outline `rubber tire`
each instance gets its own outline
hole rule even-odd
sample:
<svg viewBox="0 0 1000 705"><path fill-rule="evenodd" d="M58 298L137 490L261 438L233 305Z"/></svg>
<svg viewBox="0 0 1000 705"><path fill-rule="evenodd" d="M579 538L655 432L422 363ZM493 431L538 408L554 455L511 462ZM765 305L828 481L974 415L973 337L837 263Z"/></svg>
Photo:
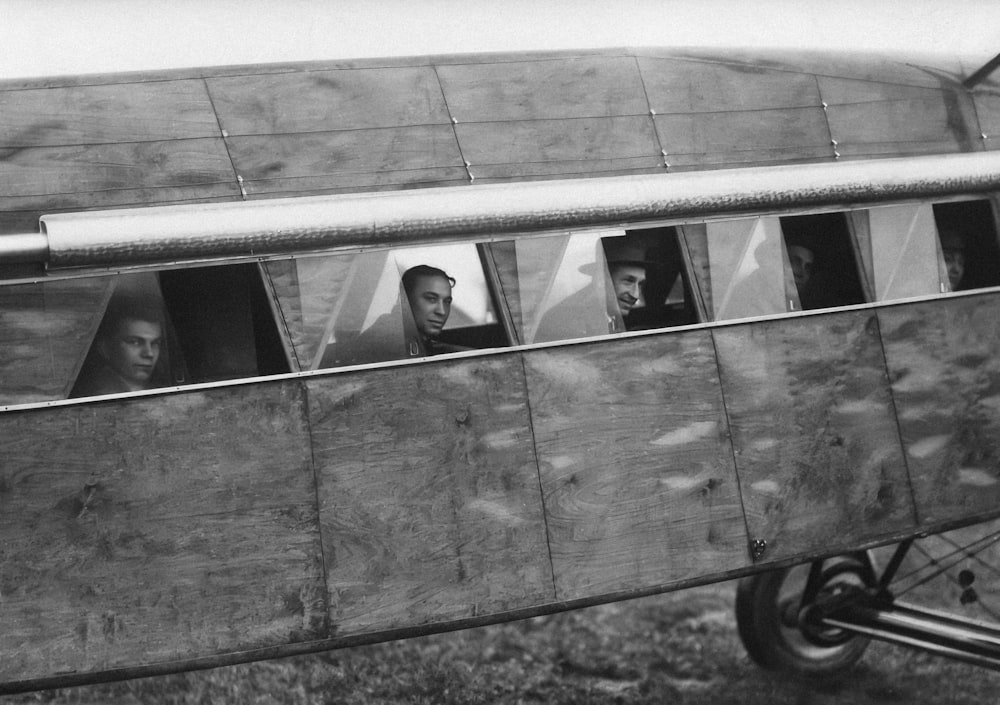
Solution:
<svg viewBox="0 0 1000 705"><path fill-rule="evenodd" d="M752 660L765 669L797 674L817 679L834 679L842 675L861 658L870 640L861 636L852 636L835 646L819 646L809 641L798 628L782 624L781 592L792 570L808 570L808 566L797 566L792 569L780 569L741 579L738 585L736 599L736 617L739 636Z"/></svg>

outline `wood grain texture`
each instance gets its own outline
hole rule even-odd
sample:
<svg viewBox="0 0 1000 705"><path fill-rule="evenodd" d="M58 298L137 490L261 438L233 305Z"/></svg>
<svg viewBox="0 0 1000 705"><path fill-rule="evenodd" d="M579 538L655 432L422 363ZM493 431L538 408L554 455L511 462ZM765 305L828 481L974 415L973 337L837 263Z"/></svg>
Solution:
<svg viewBox="0 0 1000 705"><path fill-rule="evenodd" d="M46 147L28 147L0 152L0 211L14 210L107 207L122 205L149 204L240 195L222 138Z"/></svg>
<svg viewBox="0 0 1000 705"><path fill-rule="evenodd" d="M640 56L638 60L650 107L659 115L683 113L746 112L813 107L820 107L821 102L814 75L793 70L776 70L759 62L755 65L720 62L701 62Z"/></svg>
<svg viewBox="0 0 1000 705"><path fill-rule="evenodd" d="M15 91L0 91L0 150L17 148L128 142L138 142L215 137L219 136L219 125L203 82L198 80L129 83Z"/></svg>
<svg viewBox="0 0 1000 705"><path fill-rule="evenodd" d="M324 71L309 71L272 75L248 75L208 79L207 83L222 127L230 135L267 135L423 125L447 125L450 119L433 67L427 66L411 67L377 68Z"/></svg>
<svg viewBox="0 0 1000 705"><path fill-rule="evenodd" d="M670 47L672 48L643 47L630 50L643 64L650 59L673 63L675 71L682 72L689 70L685 65L695 63L725 66L729 71L746 75L748 80L757 81L757 74L776 73L835 76L865 80L876 80L907 85L937 87L949 76L957 80L963 75L958 58L937 54L906 56L881 55L877 53L812 51L799 49L781 49L764 52L756 49L734 47L725 49Z"/></svg>
<svg viewBox="0 0 1000 705"><path fill-rule="evenodd" d="M720 62L701 62L640 56L638 60L661 144L671 169L709 168L736 165L744 166L789 161L817 160L832 157L828 134L814 75L792 71Z"/></svg>
<svg viewBox="0 0 1000 705"><path fill-rule="evenodd" d="M569 176L576 174L600 174L613 171L643 171L662 170L662 161L652 124L648 117L619 117L457 124L455 128L463 154L476 178L517 178L536 175Z"/></svg>
<svg viewBox="0 0 1000 705"><path fill-rule="evenodd" d="M451 116L459 123L536 120L633 115L647 115L648 109L642 82L634 59L626 56L616 57L581 57L528 61L515 61L438 66L437 70Z"/></svg>
<svg viewBox="0 0 1000 705"><path fill-rule="evenodd" d="M330 592L331 621L338 636L397 627L438 623L546 603L554 597L537 473L528 418L521 361L517 356L507 355L495 358L448 362L311 379L308 385L314 456L319 477L320 511Z"/></svg>
<svg viewBox="0 0 1000 705"><path fill-rule="evenodd" d="M735 569L749 564L745 528L713 351L708 332L697 331L533 351L525 355L532 414L558 598L569 599L633 588L646 588Z"/></svg>
<svg viewBox="0 0 1000 705"><path fill-rule="evenodd" d="M63 399L68 396L95 334L111 290L112 278L99 277L0 287L0 404L18 404Z"/></svg>
<svg viewBox="0 0 1000 705"><path fill-rule="evenodd" d="M234 167L244 181L248 196L289 195L305 192L329 192L438 185L449 182L468 183L468 177L451 125L425 125L420 126L305 133L301 134L241 136L229 138L228 143Z"/></svg>
<svg viewBox="0 0 1000 705"><path fill-rule="evenodd" d="M1000 507L1000 362L996 353L1000 346L1000 298L995 293L879 309L887 362L907 460L912 475L919 519L924 525L995 511Z"/></svg>
<svg viewBox="0 0 1000 705"><path fill-rule="evenodd" d="M137 81L121 76L118 82L61 86L35 90L0 90L0 113L5 117L0 126L0 232L36 231L39 214L70 210L235 199L240 195L211 101L202 79Z"/></svg>
<svg viewBox="0 0 1000 705"><path fill-rule="evenodd" d="M915 526L911 492L895 419L877 323L871 311L854 312L775 320L718 329L714 332L750 537L767 541L766 561L786 558L800 553L849 549Z"/></svg>
<svg viewBox="0 0 1000 705"><path fill-rule="evenodd" d="M818 77L819 84L827 109L831 136L837 143L837 150L843 157L876 156L899 156L967 151L981 148L971 100L956 87L936 89L825 77Z"/></svg>
<svg viewBox="0 0 1000 705"><path fill-rule="evenodd" d="M666 160L672 168L725 166L730 167L824 160L833 158L825 116L821 107L803 107L783 109L705 113L692 112L655 116L655 123L660 142L667 153Z"/></svg>
<svg viewBox="0 0 1000 705"><path fill-rule="evenodd" d="M274 645L326 636L326 606L313 479L302 389L296 383L269 384L0 415L0 566L0 681L21 680L71 672L90 672Z"/></svg>

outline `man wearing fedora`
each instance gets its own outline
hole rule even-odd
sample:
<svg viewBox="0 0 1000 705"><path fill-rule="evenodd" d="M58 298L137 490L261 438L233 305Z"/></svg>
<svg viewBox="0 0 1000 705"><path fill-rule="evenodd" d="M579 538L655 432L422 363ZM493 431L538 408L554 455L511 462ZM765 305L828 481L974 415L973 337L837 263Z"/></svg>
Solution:
<svg viewBox="0 0 1000 705"><path fill-rule="evenodd" d="M643 303L647 270L653 263L648 261L642 246L625 236L601 239L601 247L607 267L592 264L581 267L581 271L591 274L592 282L554 306L544 314L537 328L533 342L542 342L603 335L629 330L629 314Z"/></svg>

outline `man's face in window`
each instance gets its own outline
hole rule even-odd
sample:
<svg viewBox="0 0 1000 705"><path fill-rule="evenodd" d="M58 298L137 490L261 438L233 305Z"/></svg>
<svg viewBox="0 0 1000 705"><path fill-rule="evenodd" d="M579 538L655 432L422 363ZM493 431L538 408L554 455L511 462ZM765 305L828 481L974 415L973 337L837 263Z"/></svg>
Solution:
<svg viewBox="0 0 1000 705"><path fill-rule="evenodd" d="M446 279L438 276L421 276L416 279L412 292L408 296L414 320L418 331L424 338L435 339L439 336L449 316L452 302L452 287Z"/></svg>
<svg viewBox="0 0 1000 705"><path fill-rule="evenodd" d="M645 268L639 265L618 263L611 266L610 272L615 296L622 316L627 316L642 297L642 289L646 280Z"/></svg>
<svg viewBox="0 0 1000 705"><path fill-rule="evenodd" d="M796 286L800 288L806 285L809 281L813 272L814 260L814 253L809 249L805 247L797 245L788 246L788 252L789 260Z"/></svg>
<svg viewBox="0 0 1000 705"><path fill-rule="evenodd" d="M944 257L951 290L956 291L959 287L964 276L965 262L964 251L956 249L945 249L943 252Z"/></svg>
<svg viewBox="0 0 1000 705"><path fill-rule="evenodd" d="M129 386L132 390L144 389L151 377L160 353L162 331L159 323L135 319L124 319L119 325L114 335L104 346L105 355L110 366Z"/></svg>

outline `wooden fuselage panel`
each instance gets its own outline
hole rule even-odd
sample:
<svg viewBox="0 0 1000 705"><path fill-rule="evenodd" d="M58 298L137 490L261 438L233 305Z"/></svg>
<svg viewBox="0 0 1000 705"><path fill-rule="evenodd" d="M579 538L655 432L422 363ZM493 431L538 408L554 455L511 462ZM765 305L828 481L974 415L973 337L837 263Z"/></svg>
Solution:
<svg viewBox="0 0 1000 705"><path fill-rule="evenodd" d="M877 57L826 54L750 55L654 49L554 54L443 57L169 71L155 74L105 75L0 82L0 233L35 231L40 214L73 210L266 198L536 179L581 177L975 151L995 148L994 127L1000 123L1000 100L996 84L986 82L971 94L960 86L964 68L955 60L888 61Z"/></svg>
<svg viewBox="0 0 1000 705"><path fill-rule="evenodd" d="M666 331L640 336L404 365L0 413L0 684L73 682L99 672L146 673L344 644L419 629L430 631L721 579L784 562L878 543L997 511L1000 294L986 293L925 302ZM791 61L648 51L245 68L7 83L0 94L0 233L35 230L39 214L71 210L450 185L525 179L578 177L993 149L989 129L1000 124L1000 101L990 85L971 95L960 88L961 67L801 57ZM23 302L26 313L64 310L51 337L88 338L108 292L97 279ZM0 373L20 382L25 401L66 395L81 355L53 349L44 370L29 373L16 341L1 342Z"/></svg>
<svg viewBox="0 0 1000 705"><path fill-rule="evenodd" d="M985 295L918 304L748 323L382 369L173 393L146 398L0 414L3 462L0 490L4 601L0 616L0 677L8 682L135 667L314 642L329 642L413 627L439 629L454 623L720 579L785 560L857 548L996 510L998 364L986 353L1000 345L1000 296ZM768 545L755 562L748 547L756 538Z"/></svg>

